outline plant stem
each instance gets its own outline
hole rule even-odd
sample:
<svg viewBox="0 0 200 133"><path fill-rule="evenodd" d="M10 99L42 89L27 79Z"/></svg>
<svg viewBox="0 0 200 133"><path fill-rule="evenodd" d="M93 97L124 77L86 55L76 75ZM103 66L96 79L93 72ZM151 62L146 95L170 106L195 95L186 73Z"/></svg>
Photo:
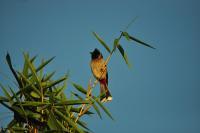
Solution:
<svg viewBox="0 0 200 133"><path fill-rule="evenodd" d="M93 102L87 106L85 110L84 108L86 104L82 104L81 110L80 111L75 121L75 124L77 122L79 118L87 112L92 106ZM88 90L87 93L86 100L90 97L91 97L92 88L96 88L94 87L96 86L98 82L97 78L94 82L93 87L90 83L88 86ZM114 46L110 54L107 58L105 62L104 67L105 65L106 67L109 62L114 51L115 51L115 47ZM122 31L120 35L117 39L118 39L118 44L123 34ZM101 78L105 72L107 70L105 69L104 68L100 77ZM90 81L91 83L91 80ZM73 117L73 114L72 115Z"/></svg>

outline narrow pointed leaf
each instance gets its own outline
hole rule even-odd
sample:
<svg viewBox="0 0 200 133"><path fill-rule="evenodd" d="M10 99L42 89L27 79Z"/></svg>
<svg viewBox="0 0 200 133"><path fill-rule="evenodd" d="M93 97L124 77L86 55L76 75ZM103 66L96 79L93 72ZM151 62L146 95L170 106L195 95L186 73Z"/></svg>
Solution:
<svg viewBox="0 0 200 133"><path fill-rule="evenodd" d="M39 72L39 78L41 82L43 74L44 70L44 67L40 69ZM45 63L44 62L44 59L42 59L41 64ZM37 71L37 70L36 69L36 71Z"/></svg>
<svg viewBox="0 0 200 133"><path fill-rule="evenodd" d="M58 89L55 95L56 96L61 96L61 95L64 91L64 90L66 87L66 80L65 80L62 87Z"/></svg>
<svg viewBox="0 0 200 133"><path fill-rule="evenodd" d="M128 41L130 39L138 43L146 46L150 48L155 49L154 47L136 38L132 36L131 36L126 32L122 32L123 34L123 36L127 37L125 38L129 38Z"/></svg>
<svg viewBox="0 0 200 133"><path fill-rule="evenodd" d="M8 130L9 129L16 125L17 123L18 122L14 119L8 124L7 128L8 126Z"/></svg>
<svg viewBox="0 0 200 133"><path fill-rule="evenodd" d="M89 131L91 131L87 126L87 124L79 120L76 122L82 127Z"/></svg>
<svg viewBox="0 0 200 133"><path fill-rule="evenodd" d="M67 78L67 76L65 76L61 78L55 81L54 81L47 85L43 87L44 89L53 87L54 86L60 83L61 82L65 81Z"/></svg>
<svg viewBox="0 0 200 133"><path fill-rule="evenodd" d="M49 105L51 104L46 102L42 102L28 101L24 101L26 102L22 102L21 105L26 106L38 106Z"/></svg>
<svg viewBox="0 0 200 133"><path fill-rule="evenodd" d="M36 70L33 64L32 64L27 56L25 56L25 60L26 60L30 69L32 73L31 74L33 75L33 79L36 81L40 88L41 90L42 86L41 88L41 82L38 77L36 71Z"/></svg>
<svg viewBox="0 0 200 133"><path fill-rule="evenodd" d="M58 125L61 127L58 131L57 129L57 132L62 132L60 131L64 132L68 132L67 128L65 128L63 124L58 120L57 121ZM61 119L61 121L62 121L62 120Z"/></svg>
<svg viewBox="0 0 200 133"><path fill-rule="evenodd" d="M11 91L16 100L20 107L23 112L23 113L25 116L26 118L26 113L21 103L21 102L15 93L12 89L11 87L10 89Z"/></svg>
<svg viewBox="0 0 200 133"><path fill-rule="evenodd" d="M81 107L77 108L71 107L70 111L77 113L79 113L81 111ZM95 114L93 112L89 111L88 111L84 114Z"/></svg>
<svg viewBox="0 0 200 133"><path fill-rule="evenodd" d="M119 38L118 38L114 40L113 47L113 51L111 52L114 52L119 44Z"/></svg>
<svg viewBox="0 0 200 133"><path fill-rule="evenodd" d="M36 70L37 73L39 71L52 61L55 57L55 56L51 58L46 61L43 62Z"/></svg>
<svg viewBox="0 0 200 133"><path fill-rule="evenodd" d="M78 133L84 133L84 131L78 127L76 123L71 119L70 118L65 116L63 113L56 109L55 108L55 113L58 115L62 118L64 118L64 120L68 122L68 124L72 126Z"/></svg>
<svg viewBox="0 0 200 133"><path fill-rule="evenodd" d="M0 83L0 87L1 87L3 91L5 96L9 99L11 99L11 96L5 87Z"/></svg>
<svg viewBox="0 0 200 133"><path fill-rule="evenodd" d="M59 106L64 105L74 105L83 104L87 104L91 103L87 100L66 100L68 101L64 101L57 103L53 104L56 106L61 105Z"/></svg>
<svg viewBox="0 0 200 133"><path fill-rule="evenodd" d="M51 78L55 73L55 71L51 73L46 76L43 80L44 82L50 80L48 79L52 79Z"/></svg>
<svg viewBox="0 0 200 133"><path fill-rule="evenodd" d="M27 84L31 86L34 91L39 95L41 95L40 91L33 85L34 84L30 82L22 73L18 73L25 82L27 82Z"/></svg>
<svg viewBox="0 0 200 133"><path fill-rule="evenodd" d="M117 46L117 47L121 54L124 60L129 67L130 67L129 60L128 62L128 57L123 48L120 44Z"/></svg>
<svg viewBox="0 0 200 133"><path fill-rule="evenodd" d="M11 71L18 83L20 88L22 87L22 84L18 77L18 76L14 69L12 65L11 59L9 53L7 53L6 58L6 60L8 64Z"/></svg>
<svg viewBox="0 0 200 133"><path fill-rule="evenodd" d="M128 33L126 32L122 32L123 36L125 36L125 37L129 42L131 40Z"/></svg>
<svg viewBox="0 0 200 133"><path fill-rule="evenodd" d="M9 99L5 97L0 96L0 101L3 102L9 102Z"/></svg>
<svg viewBox="0 0 200 133"><path fill-rule="evenodd" d="M90 105L92 105L95 110L96 111L98 116L102 119L101 113L100 112L98 106L96 106L95 101L93 99L89 99L90 101ZM83 98L77 94L75 93L71 93L73 94L81 100L83 100ZM87 114L88 110L87 112L84 114ZM81 109L81 108L80 107L80 109ZM79 112L80 112L80 111L79 110Z"/></svg>
<svg viewBox="0 0 200 133"><path fill-rule="evenodd" d="M75 83L72 83L73 86L79 91L84 94L87 94L87 92L82 86Z"/></svg>
<svg viewBox="0 0 200 133"><path fill-rule="evenodd" d="M12 131L13 130L16 132L25 132L29 130L27 128L19 127L12 127Z"/></svg>
<svg viewBox="0 0 200 133"><path fill-rule="evenodd" d="M47 123L47 124L51 130L59 130L60 127L58 123L57 124L57 119L56 119L54 114L51 112L50 112L48 116L49 116Z"/></svg>
<svg viewBox="0 0 200 133"><path fill-rule="evenodd" d="M96 38L104 47L105 49L106 47L106 49L110 54L111 52L111 51L107 44L94 32L93 33L93 34Z"/></svg>
<svg viewBox="0 0 200 133"><path fill-rule="evenodd" d="M28 75L28 64L26 60L24 61L23 74L26 78ZM25 56L29 57L30 56L26 53L23 53L25 58Z"/></svg>
<svg viewBox="0 0 200 133"><path fill-rule="evenodd" d="M92 104L92 105L94 109L97 113L97 114L101 120L102 118L101 113L97 105L94 103L95 101L91 99L93 103Z"/></svg>
<svg viewBox="0 0 200 133"><path fill-rule="evenodd" d="M37 56L36 54L35 56L33 56L30 60L30 61L32 64L35 60Z"/></svg>
<svg viewBox="0 0 200 133"><path fill-rule="evenodd" d="M114 120L114 119L108 109L105 107L104 106L99 100L96 100L96 101L98 104L109 117L113 120Z"/></svg>

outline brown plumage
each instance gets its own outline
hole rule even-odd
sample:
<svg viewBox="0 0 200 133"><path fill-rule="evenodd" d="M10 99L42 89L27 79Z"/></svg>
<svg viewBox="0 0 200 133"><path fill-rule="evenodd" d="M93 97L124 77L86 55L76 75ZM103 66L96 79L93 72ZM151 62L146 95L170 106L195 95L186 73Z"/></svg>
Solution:
<svg viewBox="0 0 200 133"><path fill-rule="evenodd" d="M91 60L90 64L91 70L95 78L99 81L100 85L100 92L101 98L99 99L103 102L110 101L112 100L112 97L109 91L108 86L108 75L107 71L106 62L104 60L102 55L98 49L96 49L92 52L91 53ZM101 94L105 93L105 95L103 95Z"/></svg>

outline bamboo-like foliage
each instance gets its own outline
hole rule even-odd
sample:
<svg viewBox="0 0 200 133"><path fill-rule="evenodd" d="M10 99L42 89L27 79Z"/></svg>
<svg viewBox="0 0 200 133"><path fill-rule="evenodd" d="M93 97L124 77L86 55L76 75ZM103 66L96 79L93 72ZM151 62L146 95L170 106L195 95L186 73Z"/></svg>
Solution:
<svg viewBox="0 0 200 133"><path fill-rule="evenodd" d="M45 132L60 132L79 133L83 133L90 132L86 122L82 121L81 117L84 115L92 115L91 108L93 108L97 115L102 118L101 114L101 110L105 112L107 116L114 120L114 119L109 111L100 101L100 96L96 96L92 95L92 90L96 85L98 83L97 80L93 82L90 78L87 88L85 88L80 85L76 83L71 83L78 92L70 92L72 96L71 97L67 97L64 92L67 82L68 74L65 75L55 80L53 77L55 72L48 73L44 71L44 68L55 58L53 57L47 60L42 60L38 66L35 65L36 56L30 57L29 53L23 53L24 57L24 65L22 70L15 70L13 67L10 55L7 52L6 60L9 67L13 75L17 82L17 84L14 88L9 85L5 87L4 85L0 83L0 87L5 95L0 97L0 103L11 111L13 112L14 116L8 125L1 131L10 132L28 132L32 133ZM121 54L127 65L129 65L128 57L125 51L120 43L119 44L121 38L124 37L128 40L132 40L136 42L149 47L154 48L148 44L136 38L131 36L126 32L121 32L120 36L113 41L113 49L111 50L105 42L97 33L93 32L93 33L96 38L100 43L110 54L107 59L105 65L107 65L113 53L114 53L117 48Z"/></svg>

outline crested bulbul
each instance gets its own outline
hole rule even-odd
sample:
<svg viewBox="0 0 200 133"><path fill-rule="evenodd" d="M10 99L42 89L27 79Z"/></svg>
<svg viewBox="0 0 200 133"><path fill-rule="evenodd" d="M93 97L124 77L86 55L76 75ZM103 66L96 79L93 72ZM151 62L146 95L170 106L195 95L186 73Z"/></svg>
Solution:
<svg viewBox="0 0 200 133"><path fill-rule="evenodd" d="M104 59L103 60L103 56L100 51L96 48L93 52L89 52L91 53L91 60L90 64L91 70L95 78L99 81L100 85L100 93L101 97L100 98L101 102L105 102L113 100L112 99L112 97L110 92L108 88L108 80L107 65Z"/></svg>

